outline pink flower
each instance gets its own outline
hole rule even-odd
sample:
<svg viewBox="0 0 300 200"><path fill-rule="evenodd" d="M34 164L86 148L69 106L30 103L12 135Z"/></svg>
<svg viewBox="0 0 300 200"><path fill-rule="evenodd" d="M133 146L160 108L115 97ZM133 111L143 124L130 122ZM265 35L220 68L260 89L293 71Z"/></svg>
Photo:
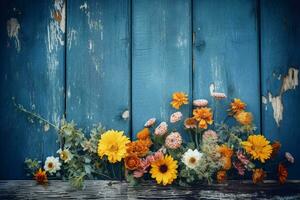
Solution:
<svg viewBox="0 0 300 200"><path fill-rule="evenodd" d="M217 99L218 100L225 98L226 98L226 94L224 93L217 92L213 92L212 91L211 96Z"/></svg>
<svg viewBox="0 0 300 200"><path fill-rule="evenodd" d="M177 132L173 132L169 134L166 138L165 142L165 146L170 149L176 149L180 147L182 143L182 138L180 134L180 133Z"/></svg>
<svg viewBox="0 0 300 200"><path fill-rule="evenodd" d="M245 173L245 169L242 163L240 162L233 162L233 166L237 169L238 173L238 174L243 176Z"/></svg>
<svg viewBox="0 0 300 200"><path fill-rule="evenodd" d="M290 154L292 153L286 152L285 155L285 157L290 163L294 163L294 157Z"/></svg>
<svg viewBox="0 0 300 200"><path fill-rule="evenodd" d="M204 132L203 137L204 140L208 140L209 139L214 140L218 140L218 135L215 131L211 130L208 130Z"/></svg>
<svg viewBox="0 0 300 200"><path fill-rule="evenodd" d="M157 128L155 130L154 134L158 136L161 136L167 133L168 127L167 123L165 122L161 122Z"/></svg>
<svg viewBox="0 0 300 200"><path fill-rule="evenodd" d="M173 113L170 117L170 121L171 123L175 123L181 120L182 118L182 113L180 112L177 112Z"/></svg>
<svg viewBox="0 0 300 200"><path fill-rule="evenodd" d="M158 151L156 152L152 155L148 155L146 158L142 159L141 159L139 167L133 172L133 176L137 178L139 178L143 176L144 174L148 172L148 168L150 167L151 163L152 163L163 158L164 155L163 154L161 151Z"/></svg>
<svg viewBox="0 0 300 200"><path fill-rule="evenodd" d="M199 107L204 107L208 105L208 101L205 99L198 99L193 101L193 105Z"/></svg>
<svg viewBox="0 0 300 200"><path fill-rule="evenodd" d="M148 128L155 124L156 120L156 118L152 118L150 119L145 123L144 127L148 127Z"/></svg>
<svg viewBox="0 0 300 200"><path fill-rule="evenodd" d="M246 166L247 165L248 165L250 161L249 160L241 151L237 151L236 153L237 157L242 164Z"/></svg>

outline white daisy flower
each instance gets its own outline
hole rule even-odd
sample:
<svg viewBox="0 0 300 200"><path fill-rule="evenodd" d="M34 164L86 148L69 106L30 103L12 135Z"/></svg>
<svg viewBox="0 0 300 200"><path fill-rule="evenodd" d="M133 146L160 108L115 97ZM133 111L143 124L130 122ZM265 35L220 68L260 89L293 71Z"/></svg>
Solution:
<svg viewBox="0 0 300 200"><path fill-rule="evenodd" d="M56 152L60 155L60 159L64 161L65 163L69 162L73 157L73 154L68 150L70 149L63 149L65 150L60 149Z"/></svg>
<svg viewBox="0 0 300 200"><path fill-rule="evenodd" d="M201 153L196 149L194 151L190 149L187 149L189 150L185 152L182 157L182 162L189 168L194 169L198 166L199 162L202 157L203 154Z"/></svg>
<svg viewBox="0 0 300 200"><path fill-rule="evenodd" d="M59 158L57 157L49 156L51 157L47 157L45 163L44 167L45 171L51 173L49 174L57 173L55 172L60 170L61 163L59 162Z"/></svg>

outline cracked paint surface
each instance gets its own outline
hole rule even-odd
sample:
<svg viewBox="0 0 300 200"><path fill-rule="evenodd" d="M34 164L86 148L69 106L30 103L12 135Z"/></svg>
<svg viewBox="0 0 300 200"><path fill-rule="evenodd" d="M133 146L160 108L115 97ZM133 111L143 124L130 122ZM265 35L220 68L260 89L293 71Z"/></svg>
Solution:
<svg viewBox="0 0 300 200"><path fill-rule="evenodd" d="M15 42L15 47L18 52L20 52L21 48L20 40L19 39L19 35L20 25L17 19L16 18L12 18L7 21L7 31L8 37L14 40Z"/></svg>
<svg viewBox="0 0 300 200"><path fill-rule="evenodd" d="M282 97L287 91L291 90L295 90L298 85L298 74L299 70L295 68L289 68L288 72L286 76L284 76L280 90L280 91L279 95L275 96L270 92L269 92L267 97L263 96L262 99L262 103L264 103L266 105L268 102L271 103L273 110L273 117L278 127L280 126L280 122L283 120L283 116L284 106L282 101ZM268 107L264 108L267 109L267 108Z"/></svg>

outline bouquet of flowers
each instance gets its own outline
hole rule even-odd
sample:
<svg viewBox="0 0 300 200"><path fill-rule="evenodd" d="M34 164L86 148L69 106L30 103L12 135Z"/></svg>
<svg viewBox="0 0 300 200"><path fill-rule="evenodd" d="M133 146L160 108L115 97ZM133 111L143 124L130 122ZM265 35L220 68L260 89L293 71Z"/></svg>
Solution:
<svg viewBox="0 0 300 200"><path fill-rule="evenodd" d="M186 106L189 102L188 97L184 92L175 92L172 96L171 106L175 109L168 122L159 122L154 117L148 120L141 131L137 133L136 140L130 141L123 131L113 130L106 130L100 125L96 126L88 136L72 122L67 122L63 119L59 126L52 124L37 114L27 110L20 105L15 104L18 109L29 114L40 121L46 127L51 126L57 130L60 146L57 152L58 156L47 157L42 168L40 160L25 159L26 167L38 183L44 184L48 182L48 176L60 177L71 181L71 185L82 188L84 179L113 179L125 177L133 186L145 180L155 179L157 183L162 185L175 184L186 186L202 183L211 183L215 180L219 183L223 183L229 178L252 178L254 184L260 183L267 177L278 180L282 185L286 181L288 174L288 166L295 161L293 157L288 151L283 158L277 158L281 145L279 141L271 142L261 134L255 134L256 128L253 122L253 114L246 110L246 104L239 99L234 98L228 107L228 111L226 119L220 123L214 122L213 112L206 99L198 99L193 101L193 113L189 118L183 119L183 114L179 111L182 106ZM223 93L213 93L214 101L219 101L227 96ZM125 173L116 176L116 168ZM183 129L175 130L180 124Z"/></svg>

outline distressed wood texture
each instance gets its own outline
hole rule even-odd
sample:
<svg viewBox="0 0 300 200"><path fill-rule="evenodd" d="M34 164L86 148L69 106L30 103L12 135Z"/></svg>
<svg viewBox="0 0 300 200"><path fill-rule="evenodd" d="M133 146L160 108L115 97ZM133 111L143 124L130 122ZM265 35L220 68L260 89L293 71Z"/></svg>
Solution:
<svg viewBox="0 0 300 200"><path fill-rule="evenodd" d="M158 119L158 124L162 121L169 123L169 117L176 110L170 107L172 92L181 91L191 95L191 87L190 83L191 77L191 2L179 0L155 0L151 1L143 0L133 0L132 20L132 108L133 136L142 128L147 119L154 117ZM189 106L184 106L180 110L185 114L189 112ZM169 130L174 130L179 128L174 125L169 124ZM179 129L182 133L183 129Z"/></svg>
<svg viewBox="0 0 300 200"><path fill-rule="evenodd" d="M51 181L48 186L35 185L37 184L33 181L0 181L0 198L3 199L123 199L194 199L212 199L216 200L233 199L242 199L246 200L255 199L300 199L300 183L288 183L285 185L280 185L277 183L267 183L263 185L254 185L250 182L229 181L227 184L199 185L196 187L169 187L156 185L152 182L141 183L140 186L133 187L124 182L92 181L86 181L85 188L82 190L76 190L70 187L69 183L60 181Z"/></svg>
<svg viewBox="0 0 300 200"><path fill-rule="evenodd" d="M64 19L58 21L54 19L53 14L55 12L63 16L63 1L58 1L6 0L0 2L0 16L1 20L0 37L0 56L2 60L0 74L1 86L0 109L1 114L0 121L0 155L2 159L0 169L0 179L9 179L24 178L24 168L23 164L24 160L27 156L40 159L55 153L57 149L55 132L51 130L45 133L40 125L29 123L26 116L22 113L17 113L13 105L12 97L15 97L16 101L29 109L39 113L52 122L58 124L63 114L64 106L64 31L63 26L60 26Z"/></svg>
<svg viewBox="0 0 300 200"><path fill-rule="evenodd" d="M274 140L279 140L282 144L282 153L288 151L294 155L296 159L300 157L299 144L300 139L299 130L299 119L300 107L299 102L300 96L300 92L298 84L298 72L300 64L300 6L300 2L295 0L282 1L278 0L261 1L261 44L262 90L263 100L262 109L263 131L266 136ZM296 160L296 164L292 166L289 171L289 177L299 179L300 177L299 171L300 165Z"/></svg>
<svg viewBox="0 0 300 200"><path fill-rule="evenodd" d="M220 1L204 0L194 1L193 8L193 18L194 44L193 48L194 58L194 74L193 72L194 81L193 90L194 98L204 98L208 99L214 111L216 122L224 120L228 106L232 98L240 98L247 103L247 109L253 113L255 117L255 124L260 127L259 67L258 61L258 35L256 25L256 1L252 0L228 0ZM210 94L213 92L224 92L228 98L220 101L214 101Z"/></svg>
<svg viewBox="0 0 300 200"><path fill-rule="evenodd" d="M68 1L67 18L67 30L68 34L67 49L67 96L66 111L68 120L73 120L80 126L88 129L92 128L93 124L100 122L108 129L112 129L122 130L129 135L129 120L123 120L121 116L124 111L130 109L129 97L130 91L130 67L129 63L130 51L129 2L122 0L115 1L95 0L86 1L82 0L76 0L74 1Z"/></svg>

